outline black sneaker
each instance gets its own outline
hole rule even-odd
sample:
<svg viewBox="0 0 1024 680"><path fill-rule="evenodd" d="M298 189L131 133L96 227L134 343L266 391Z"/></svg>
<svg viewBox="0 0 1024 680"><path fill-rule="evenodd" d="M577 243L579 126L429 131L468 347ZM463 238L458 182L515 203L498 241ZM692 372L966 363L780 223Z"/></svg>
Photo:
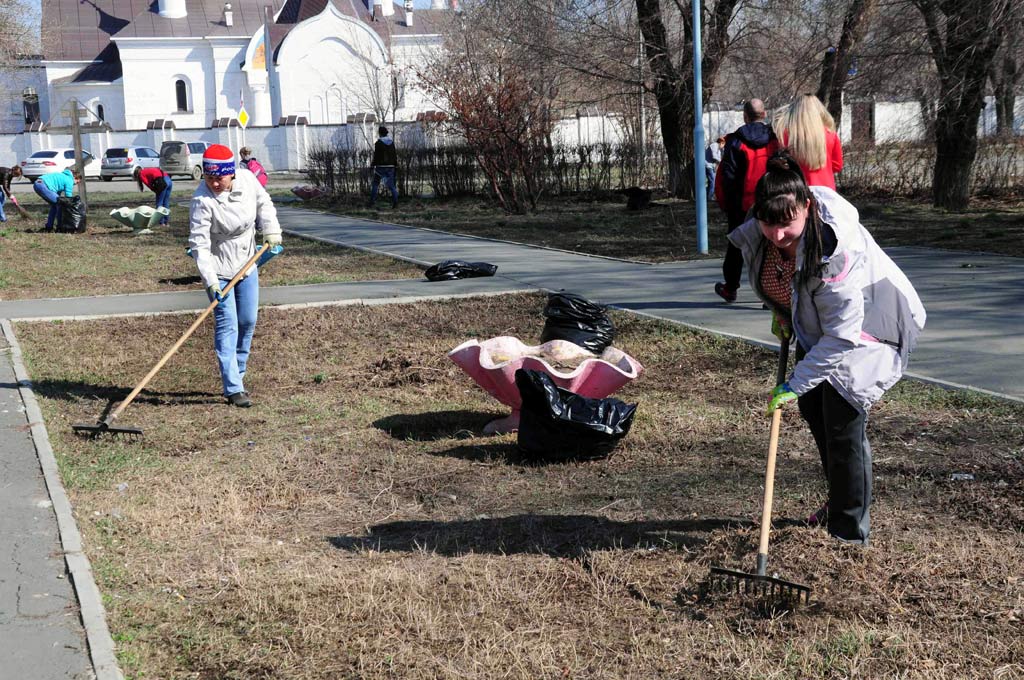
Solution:
<svg viewBox="0 0 1024 680"><path fill-rule="evenodd" d="M242 408L246 408L251 407L252 403L247 393L243 392L237 392L239 393L234 393L227 396L227 400L231 405Z"/></svg>
<svg viewBox="0 0 1024 680"><path fill-rule="evenodd" d="M732 303L736 301L737 297L736 292L736 288L731 288L724 283L720 282L715 284L714 290L718 296L728 303Z"/></svg>

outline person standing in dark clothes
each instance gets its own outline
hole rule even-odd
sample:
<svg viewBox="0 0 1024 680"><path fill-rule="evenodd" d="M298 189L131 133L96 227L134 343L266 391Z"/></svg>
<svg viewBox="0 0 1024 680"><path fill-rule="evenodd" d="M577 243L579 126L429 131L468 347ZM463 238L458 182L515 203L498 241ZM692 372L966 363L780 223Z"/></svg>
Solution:
<svg viewBox="0 0 1024 680"><path fill-rule="evenodd" d="M11 182L13 178L22 176L22 169L16 165L10 168L4 167L0 167L0 222L7 222L4 207L5 203L14 196L11 192Z"/></svg>
<svg viewBox="0 0 1024 680"><path fill-rule="evenodd" d="M396 182L397 151L386 127L380 126L378 132L379 138L375 143L371 166L373 170L371 193L369 206L373 207L377 199L380 182L383 181L391 193L393 208L397 207L398 199L398 193Z"/></svg>
<svg viewBox="0 0 1024 680"><path fill-rule="evenodd" d="M715 193L716 200L727 216L729 234L746 220L746 215L754 202L754 189L765 171L768 159L778 150L779 144L766 118L766 112L762 100L754 98L744 103L744 118L745 124L727 136L721 163L716 174ZM728 303L735 302L742 274L743 258L738 248L729 242L723 264L724 281L715 284L715 293Z"/></svg>

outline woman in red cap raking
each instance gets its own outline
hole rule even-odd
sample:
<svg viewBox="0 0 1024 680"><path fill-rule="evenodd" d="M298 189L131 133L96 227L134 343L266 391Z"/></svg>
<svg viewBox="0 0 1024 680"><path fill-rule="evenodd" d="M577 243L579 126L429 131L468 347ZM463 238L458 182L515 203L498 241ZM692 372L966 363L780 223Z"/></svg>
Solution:
<svg viewBox="0 0 1024 680"><path fill-rule="evenodd" d="M221 300L215 311L215 346L223 384L223 393L230 404L240 407L251 407L251 401L243 383L256 321L259 295L258 270L255 266L225 295L221 291L256 251L257 232L262 233L262 242L272 247L281 244L281 230L271 198L253 174L244 168L236 168L233 151L216 143L207 149L203 157L203 182L196 190L191 201L189 245L210 300Z"/></svg>

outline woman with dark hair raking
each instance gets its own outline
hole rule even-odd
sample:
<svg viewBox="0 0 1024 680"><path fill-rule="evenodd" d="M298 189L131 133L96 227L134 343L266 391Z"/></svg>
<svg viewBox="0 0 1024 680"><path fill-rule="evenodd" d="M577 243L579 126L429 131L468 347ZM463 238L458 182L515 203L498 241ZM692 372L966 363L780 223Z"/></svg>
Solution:
<svg viewBox="0 0 1024 680"><path fill-rule="evenodd" d="M236 167L233 152L223 145L213 144L203 154L204 178L195 191L191 202L189 245L210 300L221 301L214 309L215 327L215 347L223 385L223 393L229 404L242 408L251 406L251 399L243 386L257 317L259 292L258 263L250 268L243 278L226 295L221 291L257 251L258 230L264 243L272 247L281 245L281 228L270 196L250 171Z"/></svg>
<svg viewBox="0 0 1024 680"><path fill-rule="evenodd" d="M871 450L866 435L867 413L871 405L901 378L927 314L911 283L860 223L856 208L828 187L808 187L796 160L780 153L769 160L767 170L756 186L752 218L729 234L729 239L743 252L752 289L773 311L772 331L784 342L797 341L796 362L788 381L772 390L769 411L795 399L817 445L828 485L828 501L807 520L814 525L825 525L832 536L844 542L867 545L870 530Z"/></svg>
<svg viewBox="0 0 1024 680"><path fill-rule="evenodd" d="M156 194L156 208L164 207L170 210L169 201L173 185L170 175L158 168L135 168L133 175L141 192L147 187ZM169 222L169 217L165 216L160 219L159 225L166 226Z"/></svg>

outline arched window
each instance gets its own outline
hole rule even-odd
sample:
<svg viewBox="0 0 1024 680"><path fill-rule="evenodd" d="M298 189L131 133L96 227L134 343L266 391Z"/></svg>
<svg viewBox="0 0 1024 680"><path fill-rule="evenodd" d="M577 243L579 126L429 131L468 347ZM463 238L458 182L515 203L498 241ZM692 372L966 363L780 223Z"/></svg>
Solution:
<svg viewBox="0 0 1024 680"><path fill-rule="evenodd" d="M105 121L105 115L104 108L102 104L96 104L96 112L98 117L100 121Z"/></svg>
<svg viewBox="0 0 1024 680"><path fill-rule="evenodd" d="M325 103L323 98L317 94L309 98L309 122L312 124L321 124L325 123Z"/></svg>
<svg viewBox="0 0 1024 680"><path fill-rule="evenodd" d="M178 79L175 83L176 107L179 112L189 111L187 86L184 80Z"/></svg>
<svg viewBox="0 0 1024 680"><path fill-rule="evenodd" d="M325 122L333 124L345 123L345 116L342 93L337 87L332 87L327 90L326 96L327 104L327 113Z"/></svg>

